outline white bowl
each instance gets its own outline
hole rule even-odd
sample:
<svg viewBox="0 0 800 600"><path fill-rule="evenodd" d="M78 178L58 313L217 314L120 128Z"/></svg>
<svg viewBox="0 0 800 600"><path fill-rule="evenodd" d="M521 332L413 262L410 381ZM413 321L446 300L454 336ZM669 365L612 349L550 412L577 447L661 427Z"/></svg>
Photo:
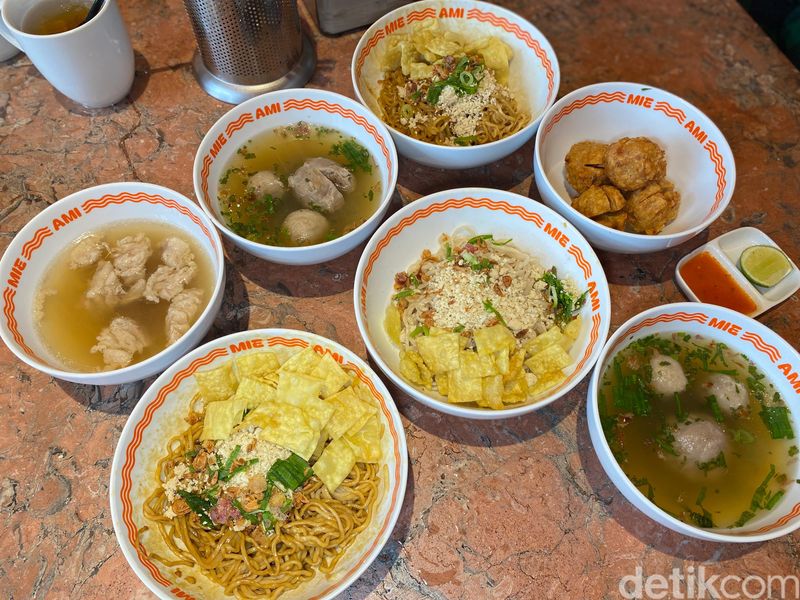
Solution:
<svg viewBox="0 0 800 600"><path fill-rule="evenodd" d="M0 261L0 271L5 282L2 301L5 318L0 321L0 336L8 347L25 363L54 377L82 384L111 385L141 380L163 370L200 342L211 326L222 302L225 277L221 240L212 223L194 202L174 191L158 185L134 182L121 182L101 185L79 191L58 201L35 216L14 238ZM206 254L214 273L214 286L209 302L197 320L183 337L154 356L121 369L99 372L73 372L64 370L43 342L33 320L32 307L42 277L59 251L84 234L112 224L130 220L158 221L171 224L193 239Z"/></svg>
<svg viewBox="0 0 800 600"><path fill-rule="evenodd" d="M192 376L198 368L212 368L230 359L233 354L265 348L288 355L310 345L320 353L329 352L344 366L354 371L361 381L367 384L380 407L379 416L383 425L382 449L386 467L372 523L360 534L330 578L321 575L282 595L281 600L317 599L328 600L342 592L360 576L377 556L388 539L400 513L406 485L408 462L404 430L399 414L387 389L365 362L345 347L315 334L285 329L262 329L231 334L208 343L177 361L149 387L130 415L117 445L112 466L109 493L113 526L125 558L141 581L161 599L188 598L226 598L221 589L198 572L192 572L198 581L194 584L176 577L174 571L152 561L136 549L139 542L148 548L149 539L139 537L140 528L146 524L142 509L143 501L155 489L155 466L164 452L167 440L186 425L184 419L196 387Z"/></svg>
<svg viewBox="0 0 800 600"><path fill-rule="evenodd" d="M461 147L442 146L418 140L389 127L400 154L424 165L452 169L464 169L492 163L512 153L532 138L545 112L555 101L560 81L559 65L554 50L543 34L528 21L513 12L490 3L466 0L447 1L439 0L425 0L400 7L377 20L362 36L353 55L351 67L352 80L357 98L377 116L383 114L377 103L378 82L383 76L381 60L386 48L386 40L395 32L404 33L415 24L434 18L442 29L456 31L474 38L493 36L501 39L513 49L509 80L513 82L512 91L518 92L518 99L531 115L531 122L519 132L497 141L477 146Z"/></svg>
<svg viewBox="0 0 800 600"><path fill-rule="evenodd" d="M743 527L732 529L702 529L683 522L665 512L649 500L627 477L615 459L603 432L598 405L598 392L602 376L617 350L631 341L652 334L668 334L678 332L702 335L725 343L734 352L745 354L765 375L781 394L793 417L795 434L800 433L800 356L790 344L764 325L737 312L715 305L689 302L664 305L647 310L629 319L608 340L597 363L589 388L587 402L588 425L593 447L604 469L616 487L636 508L655 521L679 533L700 539L722 542L760 542L787 534L800 527L800 485L793 484L788 487L785 495L772 510L763 512Z"/></svg>
<svg viewBox="0 0 800 600"><path fill-rule="evenodd" d="M277 263L296 265L316 264L336 258L350 251L366 239L375 229L388 208L396 185L398 165L397 152L388 131L380 120L358 103L344 96L328 91L309 89L288 89L264 94L236 106L220 118L208 131L197 150L193 168L193 177L195 192L201 206L222 233L236 245L255 256ZM231 231L221 216L217 194L219 178L224 172L229 160L241 146L258 134L304 120L311 125L333 128L355 139L370 152L380 172L382 195L376 202L375 212L360 226L336 239L315 245L296 247L285 247L262 244L244 238Z"/></svg>
<svg viewBox="0 0 800 600"><path fill-rule="evenodd" d="M381 369L400 389L427 406L452 415L477 419L500 419L529 413L549 404L570 391L591 369L598 357L609 329L611 308L608 285L603 269L592 248L575 228L554 212L531 199L509 192L483 188L467 188L444 191L416 200L388 218L370 239L360 259L354 284L355 313L359 329L370 353ZM568 369L566 380L535 402L498 410L449 403L439 394L417 388L402 377L399 371L399 349L389 338L384 327L385 311L393 294L394 274L405 270L418 259L424 249L436 250L442 233L450 234L460 226L471 226L478 233L491 233L502 239L512 238L515 246L540 259L543 266L556 265L560 277L571 277L580 289L590 289L590 297L580 312L584 326L569 352L575 361Z"/></svg>
<svg viewBox="0 0 800 600"><path fill-rule="evenodd" d="M712 121L693 105L666 91L636 83L609 82L587 86L574 91L560 99L545 115L537 134L533 164L537 188L544 202L570 220L595 247L621 253L645 253L658 251L681 244L707 227L722 214L732 197L736 177L734 159L727 141ZM573 144L585 140L610 142L625 137L645 136L658 143L666 151L667 177L681 194L681 203L677 218L658 235L637 234L620 231L601 225L572 208L564 172L564 158Z"/></svg>

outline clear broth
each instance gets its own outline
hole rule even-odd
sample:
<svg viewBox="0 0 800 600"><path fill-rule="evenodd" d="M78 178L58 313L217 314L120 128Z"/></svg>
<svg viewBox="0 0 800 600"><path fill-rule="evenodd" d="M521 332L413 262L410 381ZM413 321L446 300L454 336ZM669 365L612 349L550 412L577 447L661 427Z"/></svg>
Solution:
<svg viewBox="0 0 800 600"><path fill-rule="evenodd" d="M85 294L95 270L95 265L80 269L70 269L70 255L75 242L62 250L52 261L40 283L36 298L41 311L36 322L40 337L64 369L80 372L95 372L107 370L101 353L91 353L90 349L97 343L97 337L115 316L130 316L140 327L149 341L144 351L135 355L131 365L144 360L163 350L167 345L165 322L169 302L163 300L157 303L148 302L142 298L127 305L110 307L100 302L90 303L86 301ZM190 245L198 267L194 276L187 286L204 290L203 309L210 299L214 278L213 270L206 252L191 238L175 227L150 221L131 221L99 229L90 233L103 237L110 245L126 236L143 233L150 239L153 252L145 265L148 276L161 262L159 246L166 237L179 237Z"/></svg>
<svg viewBox="0 0 800 600"><path fill-rule="evenodd" d="M295 127L306 126L303 122L265 132L240 147L227 164L219 183L218 198L225 223L237 234L256 242L280 246L297 246L280 227L286 216L292 211L305 208L293 195L287 184L287 178L308 159L318 157L328 158L346 167L348 163L344 157L333 152L334 146L354 139L336 130L322 127L308 126L308 135L294 135ZM335 239L356 228L364 222L375 212L382 198L380 172L371 154L368 161L371 172L350 168L356 182L353 191L344 194L345 205L340 209L325 215L331 226L324 241ZM280 177L286 190L272 212L263 208L253 194L247 191L247 182L250 175L263 170L271 170Z"/></svg>
<svg viewBox="0 0 800 600"><path fill-rule="evenodd" d="M785 406L772 385L746 356L732 352L723 345L698 336L675 334L671 336L650 336L634 341L616 354L603 376L599 396L601 417L606 438L626 476L659 507L688 524L704 527L733 527L751 507L755 492L764 481L774 465L775 472L765 487L765 503L777 493L777 503L788 485L793 485L797 476L797 439L773 439L760 414L764 403L769 406ZM654 394L648 398L650 412L645 416L618 405L614 390L622 391L621 378L639 376L647 388L650 355L657 351L681 363L688 379L686 390L678 394L679 403L673 395L664 397ZM683 457L672 455L670 436L677 424L693 421L698 418L717 423L725 435L724 466L696 468ZM714 410L701 383L712 372L725 372L748 392L747 408L729 414ZM761 508L745 522L759 515ZM614 361L619 361L619 370L615 369ZM672 353L662 350L673 347Z"/></svg>

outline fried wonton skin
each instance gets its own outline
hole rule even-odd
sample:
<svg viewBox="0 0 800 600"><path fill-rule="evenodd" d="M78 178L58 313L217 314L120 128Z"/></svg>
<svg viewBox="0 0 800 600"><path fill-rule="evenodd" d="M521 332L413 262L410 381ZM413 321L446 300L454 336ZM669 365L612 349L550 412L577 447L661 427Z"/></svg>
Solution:
<svg viewBox="0 0 800 600"><path fill-rule="evenodd" d="M605 156L608 145L590 141L582 141L573 145L565 157L566 177L571 186L580 194L593 185L598 185L606 182L604 167Z"/></svg>
<svg viewBox="0 0 800 600"><path fill-rule="evenodd" d="M613 186L607 185L593 185L583 192L573 200L572 205L576 210L589 217L595 217L606 213L619 211L625 207L625 199L621 192Z"/></svg>
<svg viewBox="0 0 800 600"><path fill-rule="evenodd" d="M611 212L600 215L594 218L595 221L605 226L622 231L625 231L628 214L624 209L616 212Z"/></svg>
<svg viewBox="0 0 800 600"><path fill-rule="evenodd" d="M649 183L663 179L666 175L666 161L663 149L651 140L644 137L630 138L625 137L609 145L605 157L605 173L612 184L623 191L633 191L643 188Z"/></svg>
<svg viewBox="0 0 800 600"><path fill-rule="evenodd" d="M629 231L636 233L657 234L676 218L680 203L680 195L669 181L664 180L659 182L651 183L644 188L631 193L628 198L626 209L628 216L626 226Z"/></svg>

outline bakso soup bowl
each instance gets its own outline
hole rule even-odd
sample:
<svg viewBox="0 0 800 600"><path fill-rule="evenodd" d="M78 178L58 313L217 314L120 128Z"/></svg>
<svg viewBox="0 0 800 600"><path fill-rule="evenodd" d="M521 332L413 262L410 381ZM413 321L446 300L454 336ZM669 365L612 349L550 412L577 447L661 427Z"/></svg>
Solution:
<svg viewBox="0 0 800 600"><path fill-rule="evenodd" d="M384 62L391 37L411 33L418 28L433 26L447 32L453 32L467 39L498 38L511 49L512 55L509 66L508 88L518 105L530 116L529 122L516 132L495 141L474 146L442 145L419 140L388 125L400 154L424 165L448 169L464 169L492 163L512 153L531 140L545 112L554 102L559 88L560 72L557 57L551 45L542 33L530 22L509 10L489 3L474 1L448 1L434 0L411 3L396 9L376 21L362 36L354 52L351 67L353 86L359 101L380 118L384 113L379 103L380 85L385 73Z"/></svg>
<svg viewBox="0 0 800 600"><path fill-rule="evenodd" d="M588 390L587 415L592 445L606 473L625 498L650 519L681 534L704 540L739 543L758 542L785 535L800 528L800 492L797 449L800 426L800 356L788 342L759 322L734 311L703 303L676 303L648 309L628 320L609 338L597 362ZM639 379L635 368L642 373L650 372ZM636 397L636 405L624 405Z"/></svg>
<svg viewBox="0 0 800 600"><path fill-rule="evenodd" d="M644 253L655 252L681 244L699 233L717 219L726 208L733 194L736 177L734 158L726 139L714 123L695 106L667 91L637 83L611 82L586 86L564 96L547 111L537 132L533 163L536 185L543 201L574 224L595 247L619 253ZM584 215L573 207L570 192L574 192L566 180L565 157L572 146L581 141L610 143L624 137L647 137L665 151L666 177L680 194L680 202L676 218L657 234L649 235L613 229Z"/></svg>
<svg viewBox="0 0 800 600"><path fill-rule="evenodd" d="M590 370L598 357L610 323L609 289L603 269L591 247L575 228L544 205L514 193L484 188L466 188L443 191L417 200L389 217L369 241L358 264L354 286L354 305L359 330L374 361L398 387L425 406L452 415L474 419L500 419L530 413L553 402L573 389ZM574 296L586 291L585 300L570 326L570 335L564 338L556 325L539 338L542 347L519 347L530 339L524 335L546 321L540 316L551 307L551 298L537 277L555 267L558 279L572 281ZM452 293L438 309L445 319L472 323L465 333L465 325L446 325L444 321L414 322L396 326L406 333L393 335L390 317L398 299L440 298L446 287ZM441 352L456 359L440 369L434 364L436 357L423 359L436 374L436 389L408 373L409 364L401 355L401 347L409 351L437 340L436 322L457 345ZM475 343L482 355L480 365L469 366L476 357L469 335L494 323L501 338L496 348ZM469 240L473 236L485 239L487 255L467 244L444 246L440 236L455 233ZM411 269L427 249L434 255L432 271L416 276ZM534 356L539 350L560 355L560 362L539 371ZM406 305L404 314L426 319L427 309L411 309ZM449 400L438 391L445 380L451 382ZM464 397L476 391L486 407ZM494 261L498 267L485 270L481 263ZM453 280L448 283L437 282L437 274ZM505 375L502 390L491 387L500 384L499 375ZM539 272L530 267L531 258L539 263ZM489 276L499 278L502 283L486 283ZM402 292L396 282L401 281L409 285ZM523 355L528 362L523 367L518 361ZM496 402L496 390L502 398L502 406ZM458 281L461 272L470 281ZM536 315L530 324L526 319L529 314ZM495 248L504 256L491 255ZM527 374L538 373L536 381Z"/></svg>
<svg viewBox="0 0 800 600"><path fill-rule="evenodd" d="M193 171L195 193L200 205L224 236L246 252L271 262L293 265L317 264L339 257L359 245L373 232L388 209L396 185L398 164L396 149L389 133L380 120L363 106L344 96L328 91L308 89L289 89L265 94L249 100L231 109L210 128L197 150ZM334 223L343 220L339 230L312 238L321 242L305 245L282 245L253 241L241 227L235 232L225 214L225 187L230 177L246 177L243 190L257 189L261 191L241 198L242 210L253 210L255 224L265 223L275 231L275 237L294 227L305 228L297 235L307 235L317 227L311 220ZM327 204L325 198L307 197L308 193L329 193L342 199L342 195L328 178L322 174L319 182L328 188L314 187L300 199L294 181L310 181L307 176L300 177L300 166L306 156L292 157L285 151L296 140L276 139L283 135L279 128L304 123L297 130L313 147L314 156L348 165L356 188L345 192L343 205ZM360 168L351 168L347 152L334 147L331 137L356 144L357 151L369 153L368 164ZM292 228L287 224L289 215L281 214L282 206L294 205L305 214L305 221L296 219ZM279 191L273 192L268 183L253 184L256 172L276 180ZM364 194L363 177L377 180ZM283 172L282 160L293 161L291 171ZM260 143L271 131L277 138ZM239 159L239 167L231 169L230 164ZM264 165L258 162L269 158L270 164Z"/></svg>
<svg viewBox="0 0 800 600"><path fill-rule="evenodd" d="M182 538L168 525L153 520L165 507L147 499L161 488L164 479L156 476L161 460L184 439L198 438L199 430L186 434L191 405L198 395L206 399L198 385L201 374L228 372L238 393L246 381L257 386L269 385L245 374L244 366L268 365L260 359L269 356L276 365L304 352L342 368L351 380L343 392L358 384L357 397L350 391L350 401L371 404L376 439L371 445L373 473L358 480L353 477L336 489L336 498L351 507L354 495L361 495L369 505L367 517L336 516L341 527L365 526L341 552L330 547L319 549L327 554L323 559L339 558L335 568L327 576L308 563L301 566L315 571L313 577L279 595L285 600L332 599L345 591L374 561L391 534L403 503L408 464L405 436L400 416L386 387L365 362L347 348L315 334L285 329L263 329L236 333L211 341L176 361L145 392L128 419L116 447L111 470L109 494L113 527L125 558L137 576L160 599L200 598L211 600L234 597L225 593L225 586L216 582L196 564L169 562L178 559L168 547L165 535L182 547ZM336 538L336 524L325 511L337 511L316 494L320 490L312 480L313 488L303 487L298 502L323 502L322 509L309 505L294 543L314 545ZM271 444L264 452L263 441L243 444L237 451L253 465L248 453L258 452L262 465L279 457L276 452L290 453ZM240 535L223 520L214 529L200 532L207 540L191 537L201 553L211 552L212 539L222 526L231 540ZM231 549L218 559L205 555L208 565L229 561L221 569L240 568L241 554ZM282 412L260 431L289 427L288 432L300 432L289 418L292 412ZM249 544L248 561L274 563L271 551L255 552ZM244 596L265 597L271 595L263 588L246 586L238 591ZM283 558L292 553L291 540L274 540ZM285 577L303 570L296 563L280 573ZM214 403L207 403L199 424L205 428L204 421ZM252 471L244 470L245 481L255 479ZM298 549L315 556L317 547ZM237 583L228 569L225 579L232 584ZM161 507L148 515L144 505ZM286 378L303 376L287 369ZM281 386L285 375L272 373ZM221 473L217 481L224 488L226 479ZM209 518L218 519L218 513L211 509ZM329 401L315 398L320 407ZM260 540L268 550L271 540ZM286 513L287 523L291 523L292 513ZM267 404L280 402L263 398ZM225 498L215 497L220 506ZM328 522L314 522L327 516ZM226 371L234 363L234 371Z"/></svg>
<svg viewBox="0 0 800 600"><path fill-rule="evenodd" d="M0 269L4 282L2 303L4 316L0 321L0 336L11 351L23 362L56 378L82 384L111 385L141 380L162 371L199 343L211 326L221 304L225 278L222 242L213 224L193 201L170 189L147 183L126 182L106 184L82 190L59 200L32 218L12 240L0 261ZM198 287L202 290L201 301L193 308L194 320L188 329L171 344L161 330L167 326L166 319L156 324L146 322L148 313L131 313L131 308L145 302L143 298L122 300L107 305L102 298L89 299L89 290L102 265L111 266L114 249L109 243L101 260L80 270L58 267L77 240L112 229L128 236L146 232L148 223L180 238L203 256L196 256ZM132 319L143 334L145 346L134 354L128 366L101 371L106 351L98 366L91 366L87 357L100 357L91 348L107 328L116 340L102 342L109 348L118 342L124 347L130 339L124 332L117 333L110 323L120 316ZM53 288L61 273L73 273L88 280L79 287L67 280L66 287ZM157 298L158 303L147 304L169 310L170 302ZM108 315L108 323L103 319L89 323L90 314ZM152 247L151 259L158 263L160 248ZM168 344L155 354L151 344ZM56 306L54 298L68 302L70 306ZM69 320L79 323L79 329L69 329ZM70 352L81 352L84 358L69 357ZM113 267L110 276L120 285ZM80 360L86 368L74 366ZM152 260L147 260L149 275ZM80 343L74 341L85 334ZM129 222L131 230L124 229Z"/></svg>

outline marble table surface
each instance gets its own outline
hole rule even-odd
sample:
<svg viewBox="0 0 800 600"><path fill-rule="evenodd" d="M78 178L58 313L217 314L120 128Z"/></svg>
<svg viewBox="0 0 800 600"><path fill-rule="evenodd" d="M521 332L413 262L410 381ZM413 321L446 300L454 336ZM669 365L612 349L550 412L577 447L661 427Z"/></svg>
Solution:
<svg viewBox="0 0 800 600"><path fill-rule="evenodd" d="M645 575L698 572L742 577L800 573L800 532L766 543L747 545L706 543L683 537L645 518L615 490L596 459L586 427L586 380L567 396L528 417L495 422L470 422L434 413L393 389L408 438L411 470L403 510L393 536L376 561L343 597L392 599L607 598L619 597L619 581L641 566ZM735 227L759 226L797 260L800 249L800 167L800 74L734 0L671 0L667 2L552 0L510 0L502 2L532 20L555 46L562 72L560 95L598 81L636 81L668 89L702 108L724 133L737 160L737 184L731 205L711 227L680 247L643 257L599 253L611 287L614 329L642 308L684 299L672 279L676 262L695 247ZM191 173L195 149L209 126L229 108L200 91L189 65L196 44L180 0L120 0L136 53L136 80L128 99L111 109L84 112L57 94L22 54L0 65L0 250L32 216L65 195L91 185L122 179L161 183L193 198ZM109 515L108 486L112 453L126 418L151 380L113 387L88 387L54 380L22 364L3 345L0 358L0 596L15 598L151 598L127 565L117 545ZM259 261L226 244L228 278L224 302L208 339L248 328L279 326L304 329L328 336L367 357L354 320L351 289L360 248L330 264L289 269ZM398 188L405 200L462 184L508 189L537 198L531 167L532 143L497 164L456 173L431 169L402 160ZM332 38L320 34L309 0L300 9L317 46L318 68L309 85L353 96L348 63L361 31ZM796 296L759 318L794 344L800 340L800 299Z"/></svg>

